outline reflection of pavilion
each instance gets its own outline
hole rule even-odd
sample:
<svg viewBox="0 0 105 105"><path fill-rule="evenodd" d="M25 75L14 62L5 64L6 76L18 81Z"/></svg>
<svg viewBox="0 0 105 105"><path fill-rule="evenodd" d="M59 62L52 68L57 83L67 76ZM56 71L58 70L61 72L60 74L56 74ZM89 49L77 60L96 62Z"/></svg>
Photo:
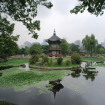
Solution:
<svg viewBox="0 0 105 105"><path fill-rule="evenodd" d="M53 87L49 90L53 92L54 96L55 99L56 93L57 92L59 92L61 88L62 89L65 87L59 82L62 81L58 79L58 80L53 81L49 81L49 84L53 85L51 86Z"/></svg>

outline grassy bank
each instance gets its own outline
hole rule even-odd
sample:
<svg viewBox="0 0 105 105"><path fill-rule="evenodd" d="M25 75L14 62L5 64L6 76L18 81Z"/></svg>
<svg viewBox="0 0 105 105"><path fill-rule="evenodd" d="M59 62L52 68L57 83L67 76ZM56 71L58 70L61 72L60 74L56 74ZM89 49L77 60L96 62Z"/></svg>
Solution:
<svg viewBox="0 0 105 105"><path fill-rule="evenodd" d="M95 62L105 61L105 58L95 58L90 57L86 58L82 58L82 61L97 61Z"/></svg>
<svg viewBox="0 0 105 105"><path fill-rule="evenodd" d="M26 63L28 63L29 59L27 58L21 58L17 59L11 59L6 62L0 62L0 66L12 66L10 65L16 66Z"/></svg>

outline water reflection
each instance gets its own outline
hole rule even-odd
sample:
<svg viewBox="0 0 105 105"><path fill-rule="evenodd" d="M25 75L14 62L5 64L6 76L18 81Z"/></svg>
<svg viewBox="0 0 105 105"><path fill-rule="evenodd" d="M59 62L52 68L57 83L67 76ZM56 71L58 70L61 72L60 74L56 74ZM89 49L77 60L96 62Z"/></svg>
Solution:
<svg viewBox="0 0 105 105"><path fill-rule="evenodd" d="M53 81L49 81L49 84L53 85L52 86L50 90L51 91L52 91L54 95L54 99L56 97L56 93L60 91L60 90L64 88L64 87L60 82L62 81L60 79Z"/></svg>
<svg viewBox="0 0 105 105"><path fill-rule="evenodd" d="M67 89L68 88L63 88L62 91L59 91L59 95L58 93L55 98L54 98L52 93L46 94L42 94L38 95L38 91L40 91L36 88L34 87L27 90L31 92L22 91L24 92L16 92L12 89L8 89L4 90L1 89L0 91L1 95L0 93L0 98L3 98L11 103L13 103L19 105L66 105L64 104L69 105L90 105L87 102L81 95L77 94L71 90Z"/></svg>
<svg viewBox="0 0 105 105"><path fill-rule="evenodd" d="M104 82L105 76L105 72L104 70L105 68L91 69L86 69L87 67L95 65L95 63L91 62L93 63L88 64L84 63L83 65L85 65L83 69L70 72L65 78L66 78L66 80L62 79L63 80L59 79L54 81L50 81L45 84L51 84L51 88L47 88L52 92L45 94L46 93L39 94L37 93L41 90L38 88L32 87L24 91L19 91L17 92L13 90L15 89L0 89L0 99L3 99L9 102L14 104L10 104L8 105L15 105L15 104L20 105L105 105L104 96L105 98L104 90L105 92L105 86ZM71 86L71 88L68 88L68 86ZM96 79L96 75L98 78ZM94 83L95 78L96 80L95 82ZM92 81L89 81L90 80ZM1 102L0 104L1 105Z"/></svg>
<svg viewBox="0 0 105 105"><path fill-rule="evenodd" d="M2 76L2 73L0 73L0 76Z"/></svg>
<svg viewBox="0 0 105 105"><path fill-rule="evenodd" d="M30 64L26 63L20 66L25 69L27 71L29 71L30 70L29 65Z"/></svg>
<svg viewBox="0 0 105 105"><path fill-rule="evenodd" d="M93 71L87 70L83 70L83 74L84 72L83 76L84 76L86 80L91 79L91 81L94 81L96 76L97 76L98 72L99 71Z"/></svg>
<svg viewBox="0 0 105 105"><path fill-rule="evenodd" d="M14 67L12 66L0 66L0 70L3 70L8 69Z"/></svg>
<svg viewBox="0 0 105 105"><path fill-rule="evenodd" d="M1 100L0 103L0 105L17 105L15 104L14 104L4 101Z"/></svg>
<svg viewBox="0 0 105 105"><path fill-rule="evenodd" d="M71 74L71 75L73 78L77 78L81 76L81 71L83 70L75 70L77 71L73 71Z"/></svg>

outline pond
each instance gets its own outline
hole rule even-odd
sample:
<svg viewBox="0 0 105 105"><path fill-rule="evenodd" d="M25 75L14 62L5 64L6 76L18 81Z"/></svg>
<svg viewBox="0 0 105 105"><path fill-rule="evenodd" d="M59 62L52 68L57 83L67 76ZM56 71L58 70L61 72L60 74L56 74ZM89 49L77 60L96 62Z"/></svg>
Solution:
<svg viewBox="0 0 105 105"><path fill-rule="evenodd" d="M17 90L13 88L0 88L0 102L8 103L12 103L8 105L105 105L105 67L96 67L96 69L83 69L79 71L72 71L67 74L63 79L58 79L54 81L39 81L41 82L37 85L39 86L33 86L28 88L24 90Z"/></svg>

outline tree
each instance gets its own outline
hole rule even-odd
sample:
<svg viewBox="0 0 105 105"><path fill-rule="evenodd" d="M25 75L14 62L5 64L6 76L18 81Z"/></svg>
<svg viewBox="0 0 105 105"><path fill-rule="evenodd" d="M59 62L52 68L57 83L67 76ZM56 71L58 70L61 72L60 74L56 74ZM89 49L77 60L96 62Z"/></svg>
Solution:
<svg viewBox="0 0 105 105"><path fill-rule="evenodd" d="M18 54L22 55L22 54L26 55L30 54L30 47L25 46L25 48L20 48L17 53Z"/></svg>
<svg viewBox="0 0 105 105"><path fill-rule="evenodd" d="M91 57L94 51L95 52L97 44L98 44L98 41L96 40L94 35L92 33L91 36L86 35L86 36L82 41L83 45L85 48L90 54Z"/></svg>
<svg viewBox="0 0 105 105"><path fill-rule="evenodd" d="M70 52L79 52L80 51L79 47L80 46L73 43L71 43L70 46Z"/></svg>
<svg viewBox="0 0 105 105"><path fill-rule="evenodd" d="M100 44L97 45L96 53L101 54L105 53L105 48Z"/></svg>
<svg viewBox="0 0 105 105"><path fill-rule="evenodd" d="M8 57L9 56L10 56L16 53L18 49L18 46L16 42L18 40L19 36L20 35L14 36L12 35L14 28L14 24L10 24L9 20L8 22L4 17L3 19L0 15L0 58L4 59L6 61Z"/></svg>
<svg viewBox="0 0 105 105"><path fill-rule="evenodd" d="M68 42L64 39L63 40L60 45L60 46L62 50L62 53L65 57L69 52L69 46Z"/></svg>
<svg viewBox="0 0 105 105"><path fill-rule="evenodd" d="M105 49L103 48L99 48L99 54L104 54L105 53Z"/></svg>
<svg viewBox="0 0 105 105"><path fill-rule="evenodd" d="M35 20L35 18L37 15L37 9L38 5L42 5L48 7L46 8L50 8L52 7L52 3L47 1L48 0L0 0L0 12L0 16L2 16L1 14L7 14L8 17L8 14L11 18L17 21L19 21L23 23L27 28L29 30L29 34L32 34L33 36L33 38L37 38L38 37L38 33L37 35L36 30L40 30L40 22L39 20Z"/></svg>
<svg viewBox="0 0 105 105"><path fill-rule="evenodd" d="M41 44L42 48L44 54L48 54L49 50L49 45L42 45Z"/></svg>
<svg viewBox="0 0 105 105"><path fill-rule="evenodd" d="M77 14L79 12L83 13L86 9L89 13L99 16L97 15L101 15L105 12L103 11L105 8L105 0L77 0L80 2L79 5L74 7L74 9L73 9L69 12Z"/></svg>
<svg viewBox="0 0 105 105"><path fill-rule="evenodd" d="M25 48L21 48L19 49L17 54L21 54L19 55L25 54Z"/></svg>
<svg viewBox="0 0 105 105"><path fill-rule="evenodd" d="M37 54L41 54L42 52L41 45L39 44L33 44L30 48L30 54L32 55Z"/></svg>
<svg viewBox="0 0 105 105"><path fill-rule="evenodd" d="M25 47L25 55L31 54L30 53L30 47L26 46Z"/></svg>

